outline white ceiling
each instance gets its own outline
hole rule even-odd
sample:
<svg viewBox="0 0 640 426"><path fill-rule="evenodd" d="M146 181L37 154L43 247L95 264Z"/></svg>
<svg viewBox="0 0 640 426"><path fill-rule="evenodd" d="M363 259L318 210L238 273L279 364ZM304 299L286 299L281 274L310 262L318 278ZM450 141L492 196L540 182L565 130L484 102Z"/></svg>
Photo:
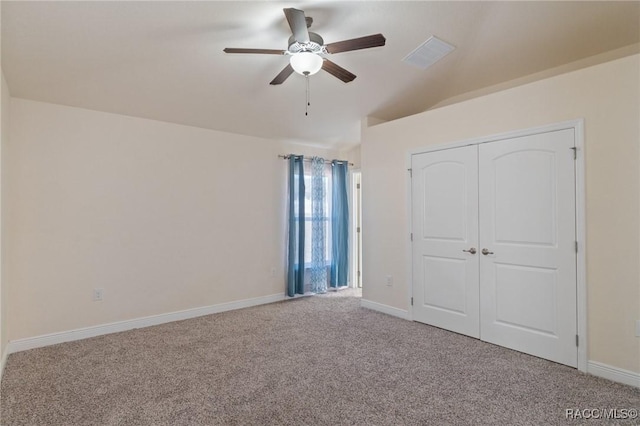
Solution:
<svg viewBox="0 0 640 426"><path fill-rule="evenodd" d="M341 146L359 142L361 120L368 116L388 120L421 112L447 99L640 42L640 2L508 2L334 1L281 2L267 1L190 1L22 2L2 1L2 66L12 96L268 138ZM281 9L296 6L314 19L311 30L320 34L327 43L381 32L387 39L386 46L331 55L330 59L358 76L352 83L344 83L323 71L310 78L311 102L309 116L305 117L305 78L295 73L279 87L268 84L287 63L287 56L223 54L224 47L286 49L290 31ZM433 34L458 48L432 67L424 71L401 61L404 57Z"/></svg>

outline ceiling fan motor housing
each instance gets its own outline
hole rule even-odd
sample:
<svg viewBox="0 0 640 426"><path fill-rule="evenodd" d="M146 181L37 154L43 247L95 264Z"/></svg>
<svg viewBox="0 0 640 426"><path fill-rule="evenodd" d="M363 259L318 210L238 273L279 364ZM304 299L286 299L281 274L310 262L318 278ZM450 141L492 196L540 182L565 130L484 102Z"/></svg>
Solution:
<svg viewBox="0 0 640 426"><path fill-rule="evenodd" d="M308 32L310 41L307 43L300 43L295 40L293 36L289 37L287 50L289 54L294 54L300 52L309 52L318 54L321 53L327 53L324 49L324 41L322 37L316 33L312 32Z"/></svg>

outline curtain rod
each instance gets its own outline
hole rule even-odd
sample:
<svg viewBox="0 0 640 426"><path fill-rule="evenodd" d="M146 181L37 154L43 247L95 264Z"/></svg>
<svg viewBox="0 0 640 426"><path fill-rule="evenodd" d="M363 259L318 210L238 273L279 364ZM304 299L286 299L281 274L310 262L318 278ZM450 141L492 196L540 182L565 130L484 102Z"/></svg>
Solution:
<svg viewBox="0 0 640 426"><path fill-rule="evenodd" d="M345 161L347 160L332 160L341 163L346 163L350 166L352 166L355 164ZM288 159L292 156L290 155L278 155L279 158L286 159ZM311 158L307 157L302 160L304 161L311 161ZM325 164L329 164L333 161L329 160L324 160L325 162ZM294 155L294 157L300 157L300 155Z"/></svg>

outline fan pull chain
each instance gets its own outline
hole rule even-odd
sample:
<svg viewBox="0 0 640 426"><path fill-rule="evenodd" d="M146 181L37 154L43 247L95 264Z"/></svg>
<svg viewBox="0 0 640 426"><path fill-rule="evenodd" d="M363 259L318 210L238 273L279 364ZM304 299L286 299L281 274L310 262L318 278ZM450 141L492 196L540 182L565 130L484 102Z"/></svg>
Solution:
<svg viewBox="0 0 640 426"><path fill-rule="evenodd" d="M308 116L308 108L310 105L310 97L309 78L309 73L305 74L306 84L306 101L305 112L305 116Z"/></svg>

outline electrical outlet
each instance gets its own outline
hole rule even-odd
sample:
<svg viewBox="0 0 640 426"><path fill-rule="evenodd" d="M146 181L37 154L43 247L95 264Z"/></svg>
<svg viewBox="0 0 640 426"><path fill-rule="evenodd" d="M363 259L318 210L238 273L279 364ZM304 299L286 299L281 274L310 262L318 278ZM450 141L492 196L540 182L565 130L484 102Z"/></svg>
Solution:
<svg viewBox="0 0 640 426"><path fill-rule="evenodd" d="M103 297L104 289L100 288L95 288L93 294L93 301L102 301L103 299Z"/></svg>
<svg viewBox="0 0 640 426"><path fill-rule="evenodd" d="M640 320L636 320L635 327L635 335L636 337L640 337Z"/></svg>
<svg viewBox="0 0 640 426"><path fill-rule="evenodd" d="M276 273L276 269L275 267L271 267L271 272L270 270L271 276L271 277L275 277Z"/></svg>
<svg viewBox="0 0 640 426"><path fill-rule="evenodd" d="M391 275L387 275L386 278L386 285L389 286L393 286L393 279Z"/></svg>

